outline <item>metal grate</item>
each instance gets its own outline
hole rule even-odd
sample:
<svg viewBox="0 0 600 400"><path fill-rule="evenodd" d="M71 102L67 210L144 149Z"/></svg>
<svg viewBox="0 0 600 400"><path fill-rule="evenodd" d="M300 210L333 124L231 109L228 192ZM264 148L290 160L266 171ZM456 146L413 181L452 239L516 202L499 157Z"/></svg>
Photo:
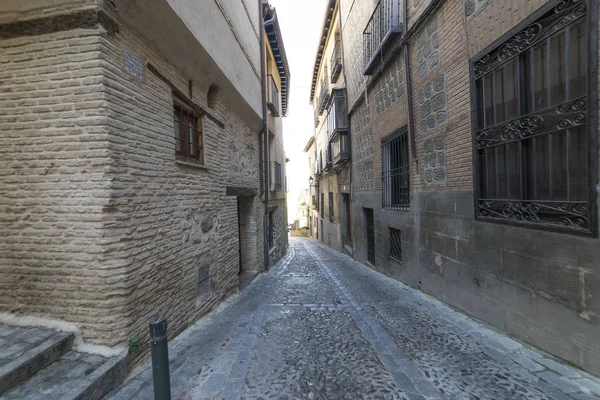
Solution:
<svg viewBox="0 0 600 400"><path fill-rule="evenodd" d="M595 216L591 215L594 189L589 180L592 161L588 155L589 142L588 111L590 105L588 99L588 31L585 2L570 2L554 8L532 24L519 31L503 45L475 61L472 70L475 92L473 98L476 107L474 124L476 155L477 215L481 218L585 232L591 232Z"/></svg>
<svg viewBox="0 0 600 400"><path fill-rule="evenodd" d="M382 204L383 208L405 211L408 211L410 206L410 172L408 148L408 138L407 129L403 128L382 141L382 178L383 182L382 199Z"/></svg>
<svg viewBox="0 0 600 400"><path fill-rule="evenodd" d="M369 208L364 208L364 210L366 221L367 250L367 260L373 265L375 265L375 239L374 224L374 220L373 209Z"/></svg>
<svg viewBox="0 0 600 400"><path fill-rule="evenodd" d="M271 180L271 190L274 191L280 191L282 188L282 175L281 164L277 162L273 161L271 161L271 167L272 165L270 178Z"/></svg>
<svg viewBox="0 0 600 400"><path fill-rule="evenodd" d="M191 111L183 106L179 103L175 102L174 107L174 125L175 143L176 157L188 161L194 162L200 164L204 164L204 155L203 136L201 128L201 119Z"/></svg>
<svg viewBox="0 0 600 400"><path fill-rule="evenodd" d="M210 279L209 268L210 267L207 266L198 268L197 277L197 296L201 296L206 293L210 292Z"/></svg>
<svg viewBox="0 0 600 400"><path fill-rule="evenodd" d="M390 250L389 255L396 260L401 263L402 262L401 239L401 231L390 227L389 230L390 244Z"/></svg>
<svg viewBox="0 0 600 400"><path fill-rule="evenodd" d="M267 75L268 93L268 99L267 103L272 112L274 116L278 117L280 115L279 96L279 90L273 75L269 74Z"/></svg>
<svg viewBox="0 0 600 400"><path fill-rule="evenodd" d="M401 27L402 9L401 0L382 0L378 1L370 18L363 32L363 57L365 72L370 73L370 69L377 60L382 48L392 33L401 32Z"/></svg>

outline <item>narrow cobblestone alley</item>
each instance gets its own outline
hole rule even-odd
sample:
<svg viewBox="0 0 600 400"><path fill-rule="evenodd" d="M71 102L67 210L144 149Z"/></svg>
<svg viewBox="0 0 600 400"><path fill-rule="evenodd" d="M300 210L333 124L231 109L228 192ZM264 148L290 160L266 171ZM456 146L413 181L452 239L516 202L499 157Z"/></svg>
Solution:
<svg viewBox="0 0 600 400"><path fill-rule="evenodd" d="M292 239L288 255L276 266L253 282L242 294L227 302L226 307L204 319L170 343L172 399L514 399L591 399L600 394L600 383L591 376L560 363L480 324L421 293L373 271L309 239ZM152 399L151 369L146 365L135 375L126 381L109 399Z"/></svg>

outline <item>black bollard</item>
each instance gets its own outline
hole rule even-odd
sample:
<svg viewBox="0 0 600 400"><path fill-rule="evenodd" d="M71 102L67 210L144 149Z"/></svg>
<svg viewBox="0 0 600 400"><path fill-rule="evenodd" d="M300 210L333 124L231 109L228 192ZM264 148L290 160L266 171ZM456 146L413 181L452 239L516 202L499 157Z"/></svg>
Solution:
<svg viewBox="0 0 600 400"><path fill-rule="evenodd" d="M167 328L167 321L164 317L160 316L151 319L149 324L151 347L152 368L153 372L154 400L171 400L170 385L170 379L168 355Z"/></svg>

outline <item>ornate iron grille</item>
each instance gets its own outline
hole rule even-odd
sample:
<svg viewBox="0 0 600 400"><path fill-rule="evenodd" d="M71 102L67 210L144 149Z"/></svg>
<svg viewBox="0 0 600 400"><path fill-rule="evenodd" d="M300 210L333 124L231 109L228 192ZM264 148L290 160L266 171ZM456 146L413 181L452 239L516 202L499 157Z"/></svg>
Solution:
<svg viewBox="0 0 600 400"><path fill-rule="evenodd" d="M476 213L479 218L537 226L553 227L573 231L591 233L592 189L590 179L591 161L589 155L588 111L587 42L588 28L586 20L587 2L582 0L562 0L536 21L528 25L497 48L474 61L472 70L474 85L474 137L476 173Z"/></svg>
<svg viewBox="0 0 600 400"><path fill-rule="evenodd" d="M331 77L331 83L335 83L335 82L340 74L342 69L341 50L341 46L339 37L335 41L334 49L333 50L330 61Z"/></svg>
<svg viewBox="0 0 600 400"><path fill-rule="evenodd" d="M382 178L383 182L382 199L382 204L383 208L405 211L408 211L410 206L410 170L408 150L408 139L407 128L403 128L382 141Z"/></svg>
<svg viewBox="0 0 600 400"><path fill-rule="evenodd" d="M390 246L390 250L389 255L396 260L401 263L402 262L401 239L401 231L393 228L389 228Z"/></svg>
<svg viewBox="0 0 600 400"><path fill-rule="evenodd" d="M374 224L374 220L373 209L369 208L364 208L366 223L367 248L367 260L373 265L375 265L375 241Z"/></svg>

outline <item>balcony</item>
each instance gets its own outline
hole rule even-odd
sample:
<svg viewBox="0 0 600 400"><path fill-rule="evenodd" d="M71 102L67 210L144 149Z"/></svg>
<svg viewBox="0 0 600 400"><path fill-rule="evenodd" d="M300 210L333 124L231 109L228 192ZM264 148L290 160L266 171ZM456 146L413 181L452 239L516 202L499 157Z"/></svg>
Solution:
<svg viewBox="0 0 600 400"><path fill-rule="evenodd" d="M348 114L346 104L346 93L345 89L333 89L332 94L333 98L327 114L327 128L328 140L331 141L339 132L348 132Z"/></svg>
<svg viewBox="0 0 600 400"><path fill-rule="evenodd" d="M321 115L327 106L328 101L330 96L329 87L329 81L326 75L321 81L319 98L318 107L318 115Z"/></svg>
<svg viewBox="0 0 600 400"><path fill-rule="evenodd" d="M331 143L332 151L332 161L335 166L342 164L350 159L350 144L348 131L344 131L346 132L341 132L335 136Z"/></svg>
<svg viewBox="0 0 600 400"><path fill-rule="evenodd" d="M279 90L273 75L269 74L267 77L267 105L270 110L275 117L280 117L279 98Z"/></svg>
<svg viewBox="0 0 600 400"><path fill-rule="evenodd" d="M341 46L340 39L336 39L332 55L330 60L331 78L331 83L336 82L342 70Z"/></svg>
<svg viewBox="0 0 600 400"><path fill-rule="evenodd" d="M402 0L379 0L363 32L363 59L365 63L364 68L364 75L371 75L376 65L378 65L391 39L402 32L402 23L403 15Z"/></svg>
<svg viewBox="0 0 600 400"><path fill-rule="evenodd" d="M318 127L319 123L319 116L317 110L313 110L314 112L314 126L315 128Z"/></svg>
<svg viewBox="0 0 600 400"><path fill-rule="evenodd" d="M281 164L275 161L271 161L270 180L270 190L273 192L277 191L281 191L282 187L282 175Z"/></svg>

